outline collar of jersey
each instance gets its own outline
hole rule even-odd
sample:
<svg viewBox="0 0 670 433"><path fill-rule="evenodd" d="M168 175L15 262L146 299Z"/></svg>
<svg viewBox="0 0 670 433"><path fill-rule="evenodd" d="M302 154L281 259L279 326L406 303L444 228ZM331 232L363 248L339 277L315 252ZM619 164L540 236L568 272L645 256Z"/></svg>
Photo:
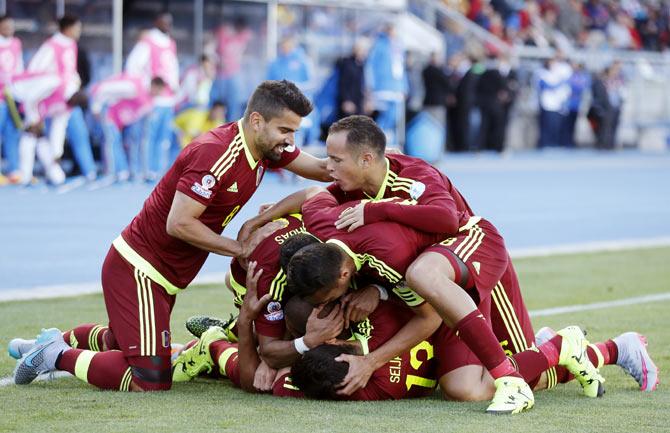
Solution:
<svg viewBox="0 0 670 433"><path fill-rule="evenodd" d="M325 242L327 243L331 243L336 245L343 249L345 253L353 259L355 265L356 271L360 270L363 264L359 256L355 253L343 242L339 240L335 239L330 239Z"/></svg>
<svg viewBox="0 0 670 433"><path fill-rule="evenodd" d="M374 201L376 201L381 200L384 196L386 188L388 183L390 171L390 164L388 158L385 158L386 166L386 172L381 186L379 190L374 198L366 193L364 194L368 197Z"/></svg>
<svg viewBox="0 0 670 433"><path fill-rule="evenodd" d="M259 161L254 160L254 158L247 144L242 125L242 119L237 121L239 133L241 137L243 146L247 160L251 168L254 169L257 167Z"/></svg>

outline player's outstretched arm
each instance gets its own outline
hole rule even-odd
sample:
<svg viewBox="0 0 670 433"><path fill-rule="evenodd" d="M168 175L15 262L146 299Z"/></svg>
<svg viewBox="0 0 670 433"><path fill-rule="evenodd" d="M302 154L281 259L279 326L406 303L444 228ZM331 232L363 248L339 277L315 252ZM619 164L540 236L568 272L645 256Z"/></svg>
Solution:
<svg viewBox="0 0 670 433"><path fill-rule="evenodd" d="M273 205L268 209L245 222L238 233L237 241L242 243L245 242L252 232L263 225L275 219L294 213L299 213L304 202L318 193L326 191L323 187L314 186L298 191L286 197Z"/></svg>
<svg viewBox="0 0 670 433"><path fill-rule="evenodd" d="M413 308L415 315L400 330L396 335L374 351L365 356L357 356L345 354L339 356L336 360L349 363L349 370L338 393L342 395L350 395L366 385L373 372L398 355L409 350L414 346L434 333L441 324L442 320L435 310L428 303L424 303L419 306Z"/></svg>
<svg viewBox="0 0 670 433"><path fill-rule="evenodd" d="M233 239L218 235L201 222L198 218L205 210L206 206L196 201L180 191L176 191L168 216L166 226L166 230L169 235L182 240L203 250L226 256L236 257L243 255L243 249L241 244Z"/></svg>
<svg viewBox="0 0 670 433"><path fill-rule="evenodd" d="M253 332L253 322L271 299L269 292L260 299L257 298L257 283L263 271L263 268L256 272L257 262L250 262L248 267L246 283L247 291L238 318L238 328L239 340L238 351L240 370L240 384L243 390L250 392L256 392L254 385L254 380L257 369L260 363L260 359L256 347L256 339Z"/></svg>
<svg viewBox="0 0 670 433"><path fill-rule="evenodd" d="M324 159L317 158L306 152L301 152L292 162L285 166L285 168L302 177L323 182L329 182L333 180L327 170L327 159L323 158Z"/></svg>

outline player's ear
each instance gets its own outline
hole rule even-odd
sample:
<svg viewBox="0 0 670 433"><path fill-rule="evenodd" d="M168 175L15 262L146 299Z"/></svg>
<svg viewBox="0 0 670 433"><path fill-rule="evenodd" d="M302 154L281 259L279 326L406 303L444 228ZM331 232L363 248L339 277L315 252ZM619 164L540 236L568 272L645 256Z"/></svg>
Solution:
<svg viewBox="0 0 670 433"><path fill-rule="evenodd" d="M373 155L370 151L366 150L361 153L360 159L361 167L365 169L369 168L371 166L373 159Z"/></svg>
<svg viewBox="0 0 670 433"><path fill-rule="evenodd" d="M263 116L259 113L254 111L250 114L249 118L249 122L253 129L255 133L259 132L263 125L264 121L264 120Z"/></svg>

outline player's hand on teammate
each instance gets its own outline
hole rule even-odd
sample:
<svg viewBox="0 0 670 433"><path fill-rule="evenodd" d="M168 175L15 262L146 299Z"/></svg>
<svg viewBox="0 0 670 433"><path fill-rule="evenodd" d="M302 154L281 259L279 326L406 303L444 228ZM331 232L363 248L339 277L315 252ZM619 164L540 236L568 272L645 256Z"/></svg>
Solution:
<svg viewBox="0 0 670 433"><path fill-rule="evenodd" d="M306 325L306 332L304 338L305 344L311 349L317 346L335 338L342 332L344 324L343 310L338 302L330 311L325 310L331 306L326 304L315 307L308 318Z"/></svg>
<svg viewBox="0 0 670 433"><path fill-rule="evenodd" d="M342 297L340 302L344 311L344 327L348 328L351 322L359 322L367 318L378 306L380 299L380 294L378 289L373 284L359 290L347 294Z"/></svg>
<svg viewBox="0 0 670 433"><path fill-rule="evenodd" d="M264 213L268 210L273 206L276 204L274 203L263 203L259 208L258 216Z"/></svg>
<svg viewBox="0 0 670 433"><path fill-rule="evenodd" d="M375 369L374 367L367 357L347 354L342 354L334 359L339 362L347 362L349 365L349 369L347 374L340 385L338 392L341 395L350 395L359 389L365 387Z"/></svg>
<svg viewBox="0 0 670 433"><path fill-rule="evenodd" d="M364 210L365 202L362 202L355 206L347 208L340 214L338 219L335 223L336 228L340 230L346 230L350 232L361 226L365 225L364 218Z"/></svg>
<svg viewBox="0 0 670 433"><path fill-rule="evenodd" d="M263 269L259 269L256 273L257 262L250 262L248 265L246 280L246 286L247 290L240 312L240 316L241 320L247 320L252 321L256 319L261 312L271 300L271 296L269 293L258 299L257 294L257 289L258 281L263 272Z"/></svg>
<svg viewBox="0 0 670 433"><path fill-rule="evenodd" d="M253 233L248 237L246 241L242 242L242 253L240 257L243 260L248 258L259 244L266 238L276 231L287 226L288 225L288 221L284 219L279 219L267 223L261 227L253 231Z"/></svg>
<svg viewBox="0 0 670 433"><path fill-rule="evenodd" d="M272 390L272 386L275 380L277 374L277 370L273 369L266 364L262 359L259 365L254 376L254 380L253 385L255 389L261 392L268 392Z"/></svg>

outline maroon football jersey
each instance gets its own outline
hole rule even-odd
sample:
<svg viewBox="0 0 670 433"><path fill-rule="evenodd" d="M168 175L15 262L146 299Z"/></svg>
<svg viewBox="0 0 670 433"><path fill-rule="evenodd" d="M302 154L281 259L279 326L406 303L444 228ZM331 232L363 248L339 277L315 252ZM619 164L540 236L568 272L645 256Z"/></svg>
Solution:
<svg viewBox="0 0 670 433"><path fill-rule="evenodd" d="M423 397L432 393L436 385L436 363L432 341L428 339L421 342L415 346L408 352L403 353L388 362L373 373L367 385L350 396L349 400L378 400ZM387 302L380 302L379 306L369 317L371 330L369 342L369 351L374 351L393 337L408 322L414 313L408 308Z"/></svg>
<svg viewBox="0 0 670 433"><path fill-rule="evenodd" d="M474 215L469 205L447 176L431 165L421 159L403 155L390 154L386 156L387 172L381 187L375 196L370 196L360 190L344 192L336 183L329 185L328 190L335 196L339 203L365 199L371 200L365 207L365 223L388 220L402 222L424 231L435 232L436 226L443 226L446 220L454 220L449 229L442 229L442 234L451 235L460 227L466 224L469 218ZM422 213L421 206L434 206L439 212L432 209ZM403 210L408 218L399 219L397 214ZM403 202L383 200L391 198L400 198Z"/></svg>
<svg viewBox="0 0 670 433"><path fill-rule="evenodd" d="M348 396L343 397L344 400L384 400L422 397L432 394L436 385L436 369L437 365L432 338L419 343L408 352L404 353L388 362L373 373L365 387ZM382 301L374 312L366 320L369 331L368 336L368 348L372 351L384 344L395 335L410 318L413 314L411 310L404 306L398 306L391 303ZM304 394L293 383L289 374L283 374L273 386L273 396L304 398Z"/></svg>
<svg viewBox="0 0 670 433"><path fill-rule="evenodd" d="M293 161L300 152L297 148L284 152L280 161L273 163L267 160L255 161L247 144L239 121L222 125L200 136L182 151L172 166L156 186L145 202L140 212L122 232L122 237L131 248L177 288L185 288L197 274L208 256L208 252L167 234L166 221L177 190L208 207L198 219L218 235L255 192L267 168L282 167ZM124 251L120 251L125 258L132 261Z"/></svg>
<svg viewBox="0 0 670 433"><path fill-rule="evenodd" d="M414 306L423 302L422 298L401 284L406 269L425 248L441 240L443 236L419 231L394 222L379 222L362 226L352 232L338 230L334 224L341 212L349 206L355 205L355 202L339 205L333 195L324 191L304 203L302 209L305 226L308 231L322 240L335 243L343 248L354 260L358 272L382 282L389 287L409 305Z"/></svg>
<svg viewBox="0 0 670 433"><path fill-rule="evenodd" d="M272 300L254 322L257 333L268 337L283 338L285 331L285 325L283 307L287 298L285 295L287 276L280 267L279 259L281 245L289 238L299 233L304 233L305 229L302 223L302 215L295 214L282 218L289 222L287 226L278 230L259 243L250 256L248 260L257 262L257 270L264 270L257 284L257 295L259 299L267 293L272 294ZM231 284L235 292L235 305L240 308L246 291L246 271L242 268L237 260L233 259L231 263Z"/></svg>

